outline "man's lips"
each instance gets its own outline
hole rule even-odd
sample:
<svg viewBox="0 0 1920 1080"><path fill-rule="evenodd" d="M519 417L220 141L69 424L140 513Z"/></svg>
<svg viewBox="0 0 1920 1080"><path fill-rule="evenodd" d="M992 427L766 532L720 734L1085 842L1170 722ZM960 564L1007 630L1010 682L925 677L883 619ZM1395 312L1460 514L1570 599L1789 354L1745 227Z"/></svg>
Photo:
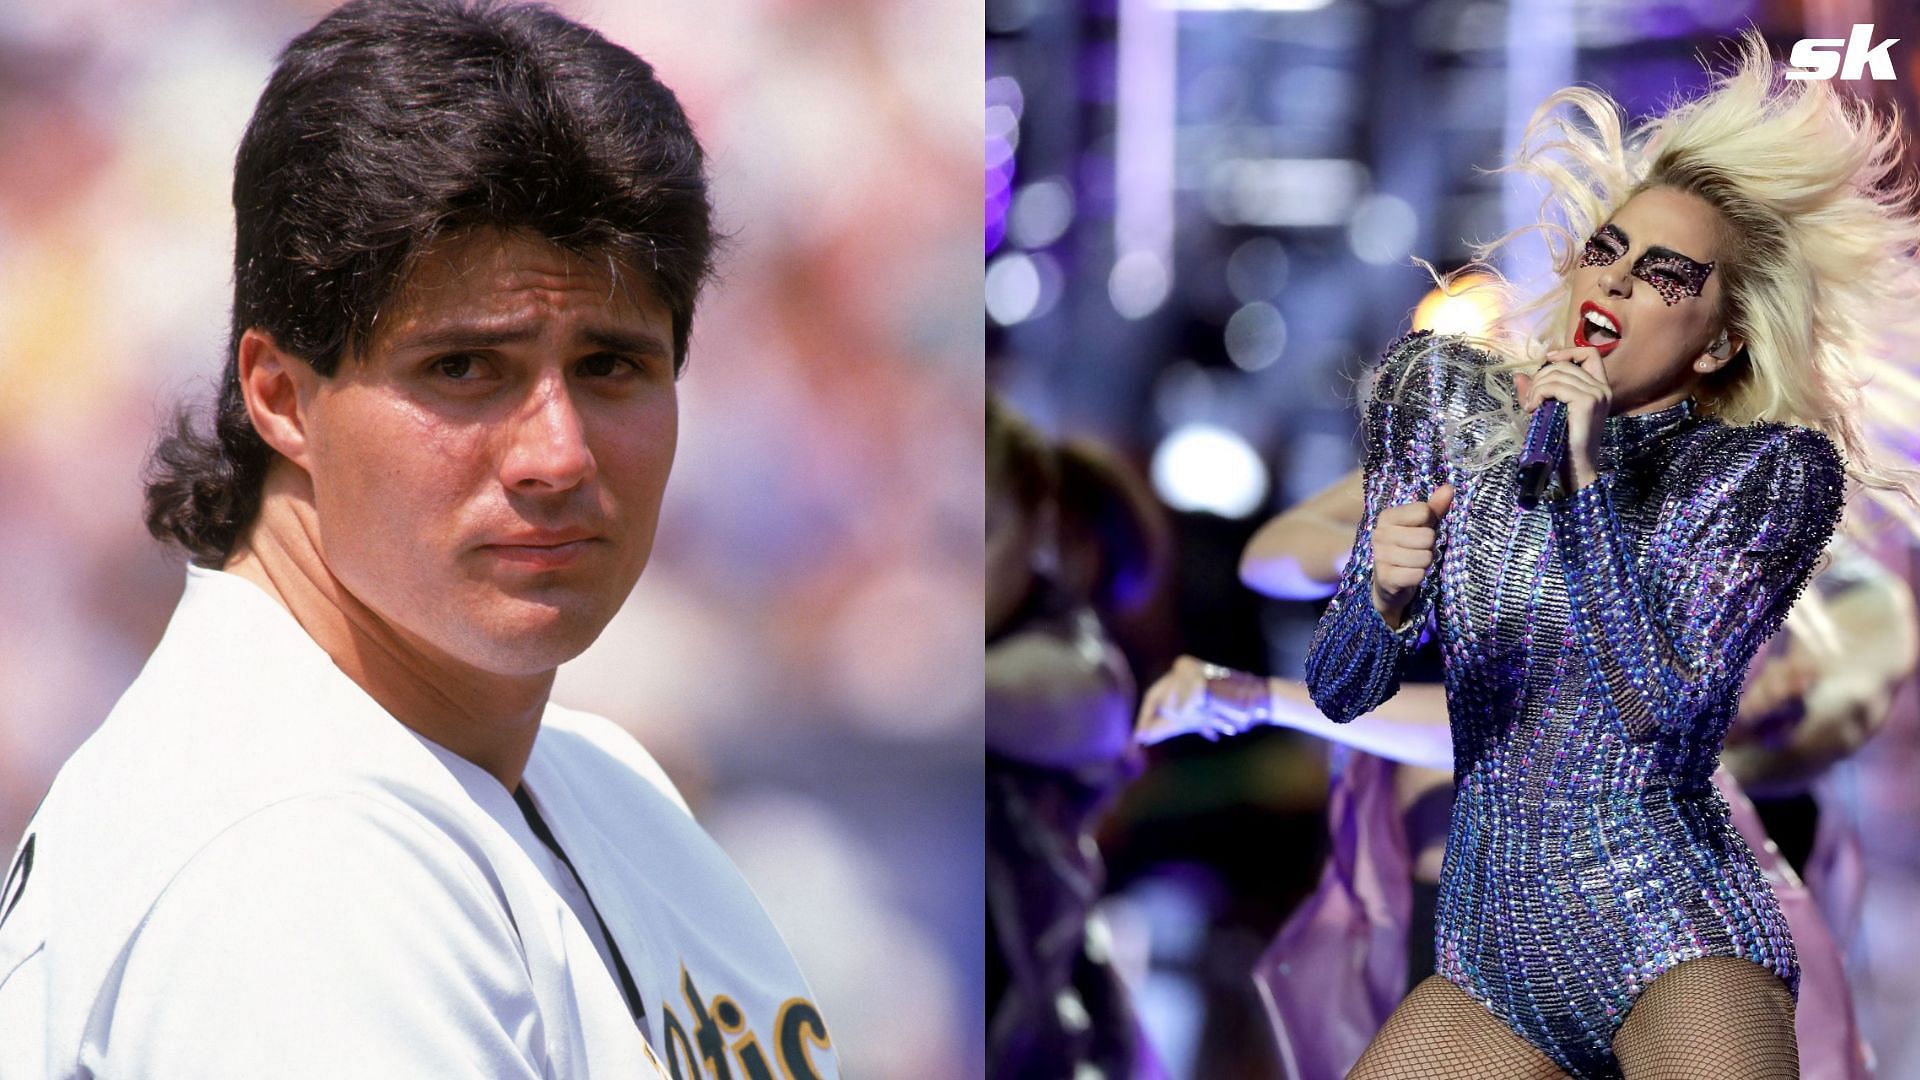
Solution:
<svg viewBox="0 0 1920 1080"><path fill-rule="evenodd" d="M585 555L602 542L598 537L590 536L562 539L555 537L514 537L507 541L480 545L479 551L506 562L536 568L555 568L571 564Z"/></svg>
<svg viewBox="0 0 1920 1080"><path fill-rule="evenodd" d="M1589 341L1586 334L1587 318L1589 312L1597 313L1613 323L1616 328L1621 327L1621 323L1617 316L1591 301L1583 302L1577 317L1573 343L1577 347L1592 347L1603 358L1616 348L1623 336L1623 331L1610 340L1602 343L1596 343Z"/></svg>

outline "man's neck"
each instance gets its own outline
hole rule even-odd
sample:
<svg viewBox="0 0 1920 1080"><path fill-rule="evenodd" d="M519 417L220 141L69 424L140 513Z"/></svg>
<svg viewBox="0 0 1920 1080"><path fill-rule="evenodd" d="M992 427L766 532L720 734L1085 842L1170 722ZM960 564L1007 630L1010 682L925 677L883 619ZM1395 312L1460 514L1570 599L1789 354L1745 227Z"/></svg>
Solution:
<svg viewBox="0 0 1920 1080"><path fill-rule="evenodd" d="M530 676L500 676L468 665L412 635L360 602L333 574L319 551L310 482L299 470L277 460L268 476L259 513L221 569L252 581L282 605L345 674L406 727L489 772L511 792L517 787L537 734L553 679L552 671Z"/></svg>

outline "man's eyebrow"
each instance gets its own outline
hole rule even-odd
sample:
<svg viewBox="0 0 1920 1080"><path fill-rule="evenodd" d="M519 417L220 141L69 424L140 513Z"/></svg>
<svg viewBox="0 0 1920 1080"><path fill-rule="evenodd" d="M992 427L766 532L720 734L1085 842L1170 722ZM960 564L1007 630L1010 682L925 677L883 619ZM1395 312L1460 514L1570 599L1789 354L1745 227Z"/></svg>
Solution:
<svg viewBox="0 0 1920 1080"><path fill-rule="evenodd" d="M608 351L647 356L669 357L672 350L654 334L647 332L636 332L616 328L588 327L583 329L580 335L589 344Z"/></svg>
<svg viewBox="0 0 1920 1080"><path fill-rule="evenodd" d="M426 331L408 338L400 346L409 350L458 349L482 350L528 342L539 336L538 328L529 326L501 329L456 324ZM596 348L623 353L664 357L671 354L668 348L655 334L605 327L585 327L579 333L578 337Z"/></svg>

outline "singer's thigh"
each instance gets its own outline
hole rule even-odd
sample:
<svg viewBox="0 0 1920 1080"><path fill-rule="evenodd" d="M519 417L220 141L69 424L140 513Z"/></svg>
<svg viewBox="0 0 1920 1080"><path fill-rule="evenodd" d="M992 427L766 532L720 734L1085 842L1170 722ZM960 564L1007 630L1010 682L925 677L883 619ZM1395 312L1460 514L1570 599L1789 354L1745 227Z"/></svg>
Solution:
<svg viewBox="0 0 1920 1080"><path fill-rule="evenodd" d="M1685 961L1657 977L1635 1001L1612 1044L1626 1080L1704 1080L1721 1077L1739 1077L1751 1080L1797 1080L1800 1074L1794 1020L1794 1003L1785 985L1772 972L1748 960L1729 957L1706 957Z"/></svg>
<svg viewBox="0 0 1920 1080"><path fill-rule="evenodd" d="M1472 1077L1487 1080L1566 1080L1566 1074L1536 1048L1515 1034L1487 1009L1453 984L1436 975L1421 981L1394 1011L1349 1074L1349 1080L1430 1080L1437 1077Z"/></svg>

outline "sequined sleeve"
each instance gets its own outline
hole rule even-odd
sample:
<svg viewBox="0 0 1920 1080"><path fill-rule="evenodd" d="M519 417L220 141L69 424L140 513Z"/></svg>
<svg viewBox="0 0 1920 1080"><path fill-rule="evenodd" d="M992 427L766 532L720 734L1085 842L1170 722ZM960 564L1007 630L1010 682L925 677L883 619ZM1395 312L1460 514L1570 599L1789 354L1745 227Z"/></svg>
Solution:
<svg viewBox="0 0 1920 1080"><path fill-rule="evenodd" d="M1363 478L1365 512L1337 592L1317 626L1305 664L1305 682L1316 706L1332 721L1345 723L1369 711L1396 694L1404 665L1414 648L1437 595L1438 573L1430 572L1407 609L1400 630L1391 629L1372 603L1372 524L1383 508L1425 499L1447 479L1442 427L1459 380L1442 366L1437 355L1445 340L1418 331L1389 346L1365 408ZM1445 544L1444 533L1436 546L1434 567L1438 568ZM1397 386L1398 404L1383 399Z"/></svg>
<svg viewBox="0 0 1920 1080"><path fill-rule="evenodd" d="M1837 525L1843 499L1844 465L1830 438L1809 428L1770 426L1743 445L1703 463L1692 490L1666 507L1644 557L1637 557L1615 510L1614 474L1608 473L1569 497L1549 504L1555 545L1564 566L1572 626L1631 738L1651 742L1664 731L1684 734L1707 707L1736 695L1751 657L1784 618Z"/></svg>

